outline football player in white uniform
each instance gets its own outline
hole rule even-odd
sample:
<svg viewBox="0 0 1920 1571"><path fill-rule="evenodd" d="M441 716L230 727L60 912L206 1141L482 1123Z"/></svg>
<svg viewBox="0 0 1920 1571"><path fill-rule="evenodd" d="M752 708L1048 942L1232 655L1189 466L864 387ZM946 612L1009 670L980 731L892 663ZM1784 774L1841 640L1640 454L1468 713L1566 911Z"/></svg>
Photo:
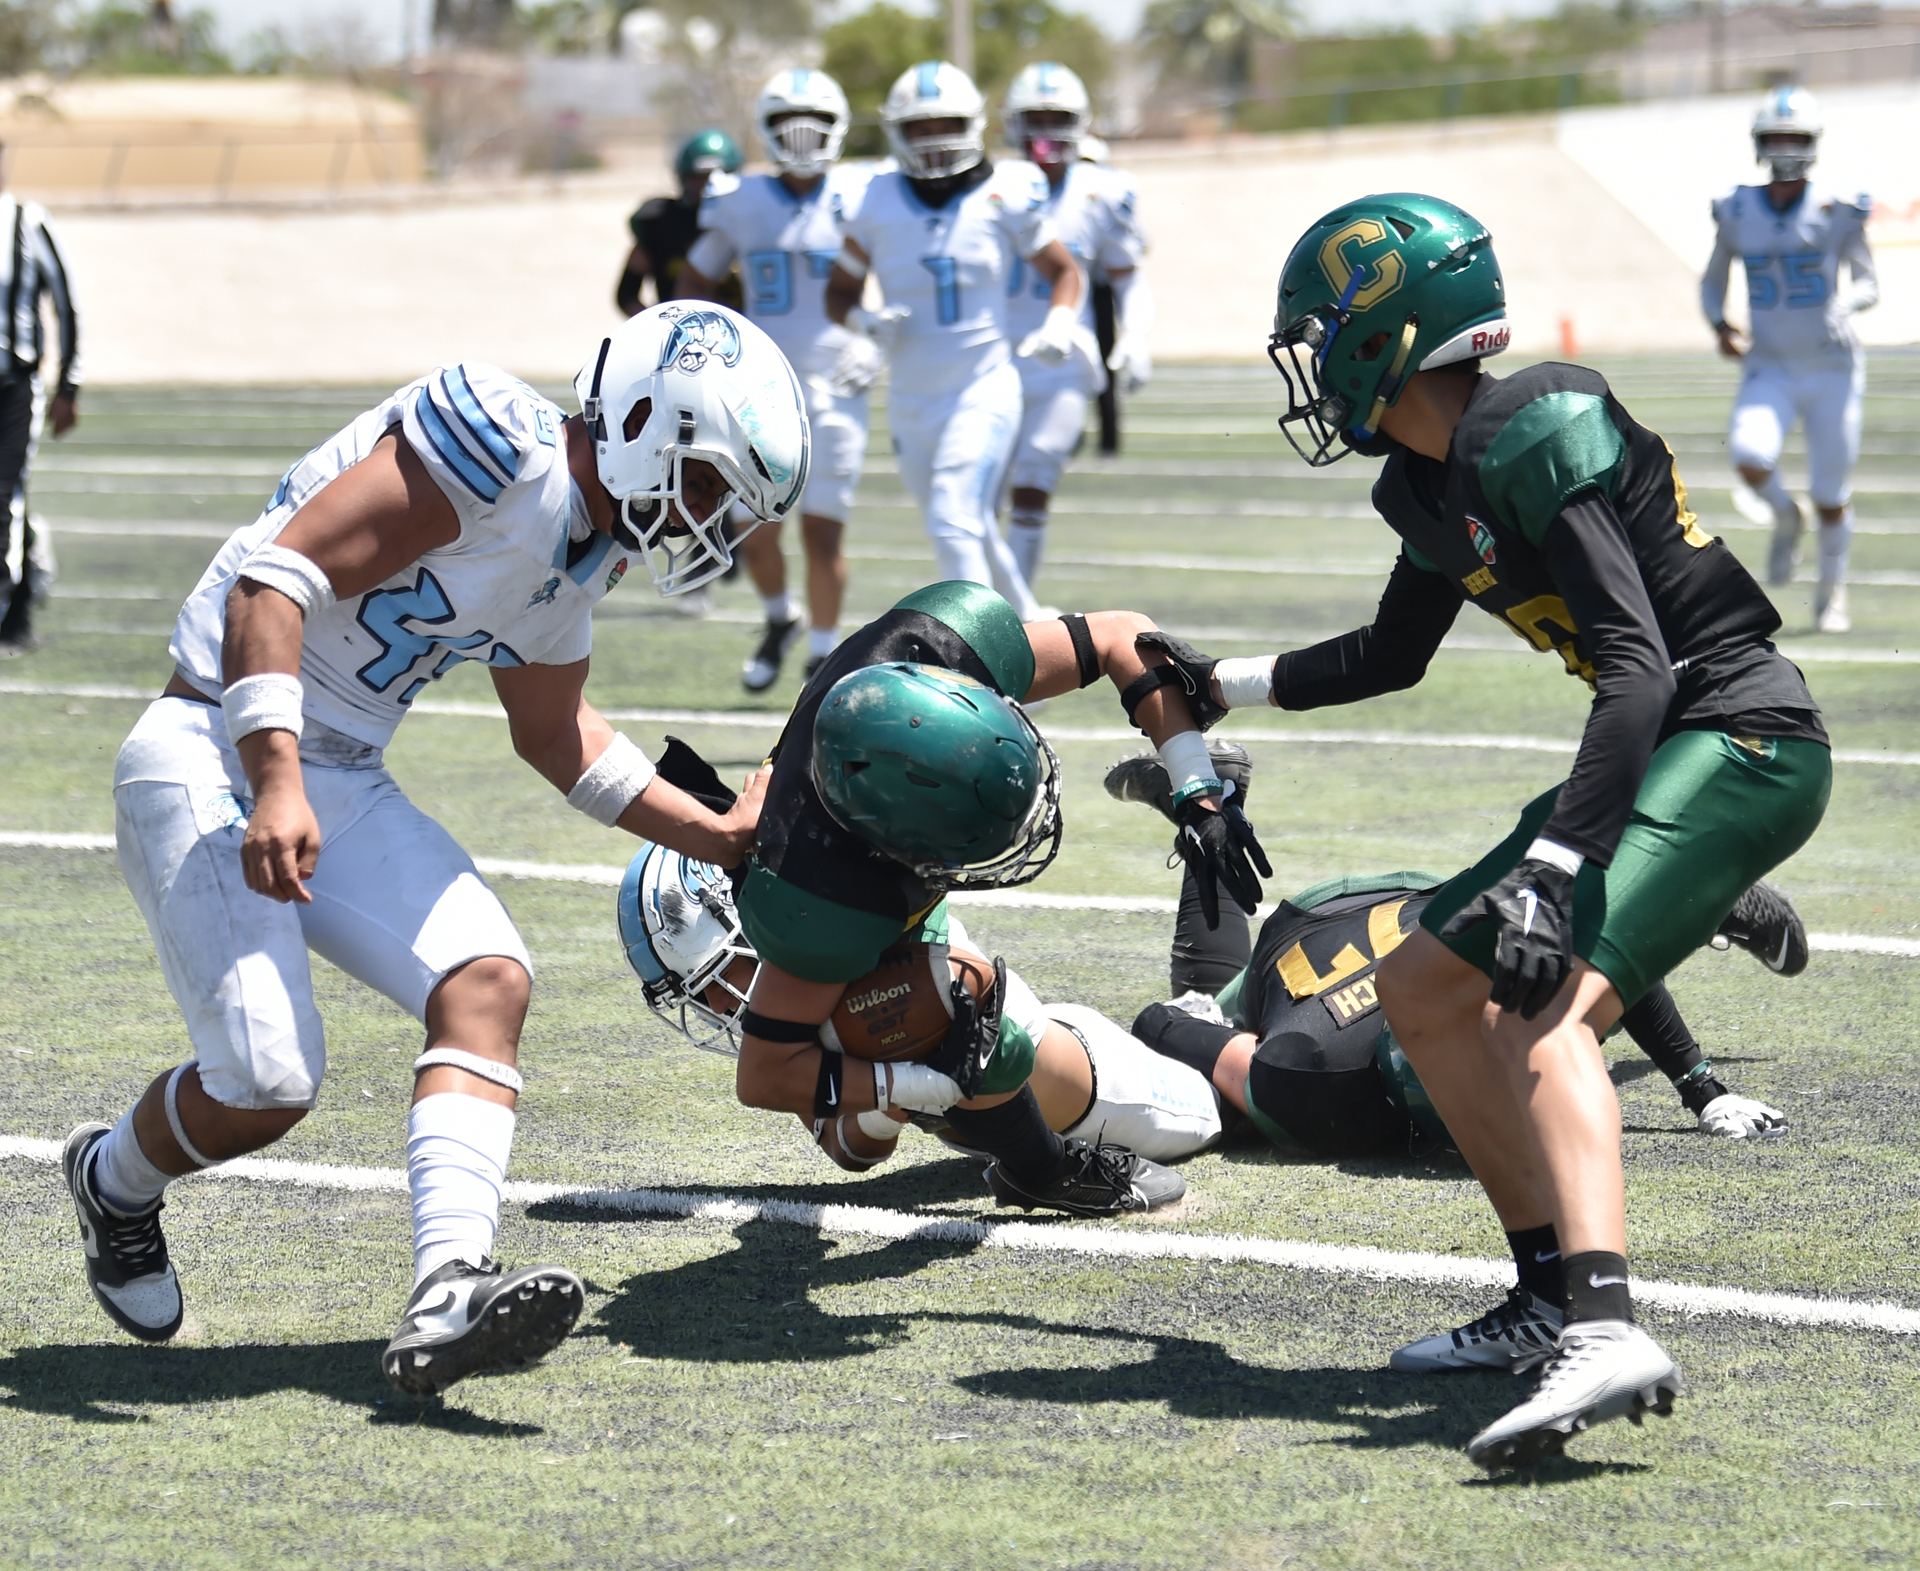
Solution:
<svg viewBox="0 0 1920 1571"><path fill-rule="evenodd" d="M1805 88L1785 87L1769 92L1751 127L1757 161L1770 165L1770 183L1738 187L1712 204L1717 241L1701 286L1701 304L1724 356L1745 360L1729 433L1732 459L1741 477L1771 508L1775 531L1769 557L1768 581L1779 586L1791 580L1804 518L1780 478L1777 465L1785 437L1797 419L1804 423L1809 465L1809 491L1821 522L1815 613L1818 631L1843 632L1849 628L1845 578L1852 529L1851 474L1858 455L1865 366L1851 316L1878 302L1877 278L1865 231L1872 203L1865 194L1842 196L1808 182L1823 125L1817 103ZM1724 316L1731 263L1740 258L1748 285L1749 325L1745 337Z"/></svg>
<svg viewBox="0 0 1920 1571"><path fill-rule="evenodd" d="M1146 248L1132 183L1122 172L1082 159L1081 148L1091 125L1090 100L1082 80L1066 66L1042 62L1026 66L1009 86L1002 114L1008 140L1045 174L1050 192L1046 208L1056 234L1083 270L1103 278L1112 288L1117 321L1113 351L1103 366L1094 335L1091 292L1083 278L1082 343L1063 365L1049 365L1034 357L1019 361L1025 410L1008 481L1010 493L1009 543L1030 587L1035 582L1043 554L1048 507L1064 466L1082 441L1089 399L1103 392L1110 371L1121 391L1136 393L1152 374L1147 341L1153 300L1140 267ZM1008 327L1016 341L1040 327L1050 304L1050 289L1023 267L1016 267L1009 289Z"/></svg>
<svg viewBox="0 0 1920 1571"><path fill-rule="evenodd" d="M680 280L681 294L713 298L737 259L744 279L746 310L794 365L806 394L813 442L812 468L800 511L808 569L808 674L834 648L847 571L840 541L862 469L868 430L867 394L880 367L862 350L848 351L852 334L825 314L826 279L842 244L845 215L856 207L872 170L838 163L850 121L846 97L836 82L821 71L797 68L776 73L760 94L755 117L763 148L779 173L751 175L709 194L700 211L701 235L689 252ZM762 597L767 626L742 672L746 690L759 693L773 685L802 625L788 591L778 528L769 527L746 538L740 553Z"/></svg>
<svg viewBox="0 0 1920 1571"><path fill-rule="evenodd" d="M876 175L847 224L846 239L827 285L827 314L868 335L867 356L891 359L890 418L902 481L923 509L941 578L990 585L1011 603L1022 621L1039 616L1039 607L994 520L1021 419L1020 379L1013 354L1063 366L1074 352L1083 290L1079 270L1047 219L1048 186L1038 169L1022 160L995 165L985 158L985 102L970 78L949 63L928 61L903 72L884 101L882 116L899 168ZM1042 325L1011 348L1006 307L1017 265L1030 269L1044 281L1049 305ZM885 308L870 317L858 304L869 272L876 278Z"/></svg>
<svg viewBox="0 0 1920 1571"><path fill-rule="evenodd" d="M571 418L510 375L480 363L446 366L398 391L293 465L258 520L229 537L184 605L170 645L176 672L121 747L114 782L119 859L193 1043L194 1060L162 1073L117 1125L84 1124L67 1139L64 1164L96 1301L125 1331L153 1342L176 1334L184 1305L158 1217L171 1181L278 1141L317 1103L326 1046L309 971L309 948L394 1001L426 1026L407 1134L417 1283L382 1365L402 1390L428 1395L469 1374L536 1360L567 1335L583 1303L579 1278L554 1265L504 1270L490 1259L521 1080L514 1063L531 990L531 959L507 912L448 833L408 801L382 763L383 749L419 691L464 659L488 665L518 753L590 818L730 863L751 846L759 788L718 814L672 786L584 700L593 607L641 557L665 594L696 587L728 566L724 517L737 500L768 521L791 511L807 479L805 406L790 367L760 331L723 307L670 304L639 314L604 341L576 384L585 409Z"/></svg>

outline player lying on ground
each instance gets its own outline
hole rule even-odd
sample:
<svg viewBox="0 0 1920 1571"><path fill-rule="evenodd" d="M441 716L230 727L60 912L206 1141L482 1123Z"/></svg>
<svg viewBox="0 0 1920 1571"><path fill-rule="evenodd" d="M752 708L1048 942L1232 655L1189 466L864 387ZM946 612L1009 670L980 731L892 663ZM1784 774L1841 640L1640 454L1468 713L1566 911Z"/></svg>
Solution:
<svg viewBox="0 0 1920 1571"><path fill-rule="evenodd" d="M1007 887L1036 879L1056 854L1062 831L1057 764L1018 701L1049 697L1108 678L1168 764L1183 826L1182 848L1209 892L1222 885L1245 910L1255 909L1266 861L1246 817L1228 803L1178 690L1146 675L1162 656L1134 645L1151 621L1127 610L1075 615L1022 625L1007 602L984 586L949 581L922 588L839 645L803 693L776 747L752 856L737 897L744 932L762 961L745 1014L736 1085L742 1103L821 1120L890 1107L947 1115L961 1143L994 1156L988 1182L1002 1203L1133 1209L1139 1205L1123 1167L1100 1162L1096 1148L1052 1130L1022 1081L978 1083L994 1105L950 1083L907 1089L819 1047L817 1037L851 983L873 971L884 951L927 921L940 922L949 889Z"/></svg>
<svg viewBox="0 0 1920 1571"><path fill-rule="evenodd" d="M522 1079L514 1066L531 990L531 960L509 916L449 834L407 800L382 765L382 751L418 691L465 659L488 664L518 753L590 817L727 864L750 845L759 789L718 815L672 786L584 700L593 608L638 557L667 594L695 586L729 565L722 520L737 500L765 519L789 512L806 483L804 407L790 367L757 329L726 310L668 305L639 315L605 340L577 383L585 414L572 417L489 365L448 366L399 391L293 465L259 520L232 535L185 604L170 645L177 672L121 748L114 782L119 858L193 1042L195 1060L160 1075L117 1126L83 1125L69 1137L64 1160L96 1300L129 1333L159 1342L178 1331L184 1303L158 1219L169 1182L281 1139L318 1101L326 1046L308 969L310 948L412 1013L426 1028L407 1131L417 1284L382 1366L403 1390L428 1394L465 1375L537 1359L568 1333L584 1301L577 1276L552 1265L504 1271L489 1259Z"/></svg>
<svg viewBox="0 0 1920 1571"><path fill-rule="evenodd" d="M1566 1265L1568 1320L1534 1397L1477 1435L1468 1454L1489 1468L1528 1464L1592 1423L1650 1408L1665 1413L1683 1386L1675 1363L1631 1320L1618 1107L1598 1040L1653 984L1715 933L1745 889L1807 841L1824 813L1832 777L1828 739L1805 681L1768 641L1781 619L1731 551L1699 529L1666 442L1628 416L1597 373L1573 365L1537 364L1499 382L1478 365L1508 342L1504 287L1487 231L1468 214L1432 197L1370 197L1330 213L1302 236L1283 269L1272 354L1290 389L1283 429L1311 464L1326 465L1353 448L1386 458L1372 500L1404 545L1371 627L1281 656L1215 662L1153 634L1204 725L1237 704L1309 709L1407 688L1419 680L1468 599L1593 686L1596 696L1569 782L1532 802L1502 845L1441 889L1378 973L1379 996L1394 1033L1509 1232L1552 1228Z"/></svg>
<svg viewBox="0 0 1920 1571"><path fill-rule="evenodd" d="M1110 1214L1116 1187L1125 1199L1120 1209L1154 1209L1184 1195L1184 1180L1156 1164L1193 1155L1221 1134L1220 1102L1202 1074L1152 1052L1100 1012L1078 1004L1041 1004L1018 973L984 957L944 902L933 916L887 950L871 973L849 985L820 1033L824 1044L855 1059L891 1065L897 1093L918 1067L954 1063L955 1020L972 1004L983 1005L972 1018L992 1023L992 1040L979 1044L982 1085L1030 1087L1048 1127L1061 1135L1109 1151L1108 1165L1121 1163L1120 1148L1138 1158L1129 1184L1102 1179L1091 1185L1093 1214ZM758 959L741 930L729 880L723 870L661 847L648 845L632 859L617 906L622 946L656 1015L697 1046L735 1056ZM906 1111L894 1108L801 1119L830 1158L848 1171L866 1171L891 1156L908 1119L959 1144L944 1116ZM1073 1190L1050 1196L1048 1209L1083 1210ZM662 771L673 770L671 749Z"/></svg>
<svg viewBox="0 0 1920 1571"><path fill-rule="evenodd" d="M1337 1159L1402 1156L1432 1142L1454 1143L1378 1008L1377 967L1417 929L1418 918L1444 880L1420 872L1329 879L1279 904L1252 940L1245 917L1231 909L1208 928L1192 878L1184 883L1173 943L1170 1003L1150 1005L1133 1022L1133 1036L1208 1077L1217 1092L1283 1151ZM1557 1242L1547 1228L1507 1234L1518 1278L1505 1303L1471 1323L1395 1351L1390 1363L1402 1371L1500 1367L1522 1373L1550 1355L1563 1325L1567 1292ZM1704 1133L1738 1139L1783 1135L1787 1122L1779 1110L1729 1091L1690 1033L1665 985L1657 982L1621 1016L1620 1026L1667 1076ZM1798 975L1808 960L1805 929L1790 902L1769 884L1757 883L1737 904L1713 942L1739 945L1780 975ZM1167 810L1165 774L1156 757L1123 759L1106 777L1110 794ZM1211 746L1217 772L1245 798L1252 768L1244 747L1217 741Z"/></svg>

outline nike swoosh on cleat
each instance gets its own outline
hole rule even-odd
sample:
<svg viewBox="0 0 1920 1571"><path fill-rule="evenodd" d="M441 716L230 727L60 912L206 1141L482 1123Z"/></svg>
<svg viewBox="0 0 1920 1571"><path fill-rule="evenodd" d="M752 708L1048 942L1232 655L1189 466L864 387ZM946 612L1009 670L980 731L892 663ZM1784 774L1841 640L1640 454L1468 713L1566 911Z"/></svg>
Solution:
<svg viewBox="0 0 1920 1571"><path fill-rule="evenodd" d="M415 1323L411 1335L447 1335L466 1330L467 1322L462 1314L472 1293L459 1294L449 1288L444 1299L430 1307L417 1310L409 1317Z"/></svg>
<svg viewBox="0 0 1920 1571"><path fill-rule="evenodd" d="M1777 972L1782 969L1791 941L1791 933L1784 935L1779 949L1772 959L1766 962L1769 968Z"/></svg>
<svg viewBox="0 0 1920 1571"><path fill-rule="evenodd" d="M1613 1276L1602 1277L1595 1274L1590 1274L1589 1281L1591 1287L1598 1288L1610 1285L1627 1285L1628 1278Z"/></svg>

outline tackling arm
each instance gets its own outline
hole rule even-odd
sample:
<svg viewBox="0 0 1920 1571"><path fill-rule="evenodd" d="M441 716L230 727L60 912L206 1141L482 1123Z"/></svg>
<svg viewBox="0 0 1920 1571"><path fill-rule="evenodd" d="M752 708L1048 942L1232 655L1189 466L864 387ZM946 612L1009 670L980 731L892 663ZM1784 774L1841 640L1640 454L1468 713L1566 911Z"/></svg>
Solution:
<svg viewBox="0 0 1920 1571"><path fill-rule="evenodd" d="M560 666L534 664L492 670L495 687L508 717L516 753L568 797L570 804L637 837L649 839L692 857L724 867L737 866L751 847L767 776L765 768L750 778L730 809L719 815L656 774L637 749L621 735L582 696L589 663L584 660ZM637 780L637 787L622 805L616 798Z"/></svg>
<svg viewBox="0 0 1920 1571"><path fill-rule="evenodd" d="M240 854L248 887L282 903L310 903L303 881L312 875L320 848L320 831L305 797L299 755L300 664L307 607L293 595L318 593L313 577L322 577L332 598L351 597L371 589L427 552L457 539L461 527L453 508L402 436L393 431L299 510L273 543L276 554L289 563L284 590L242 573L228 596L223 641L224 711L255 800Z"/></svg>

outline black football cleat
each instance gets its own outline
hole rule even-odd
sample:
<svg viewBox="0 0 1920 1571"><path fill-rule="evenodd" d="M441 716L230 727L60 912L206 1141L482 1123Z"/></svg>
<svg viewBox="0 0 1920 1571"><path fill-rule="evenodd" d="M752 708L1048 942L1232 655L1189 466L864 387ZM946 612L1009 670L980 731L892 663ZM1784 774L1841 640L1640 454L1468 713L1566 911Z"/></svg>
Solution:
<svg viewBox="0 0 1920 1571"><path fill-rule="evenodd" d="M394 1385L413 1396L430 1397L468 1376L525 1366L547 1355L569 1335L585 1304L581 1279L563 1267L539 1266L506 1271L489 1259L477 1267L457 1257L434 1270L415 1288L399 1326L382 1356L382 1370Z"/></svg>
<svg viewBox="0 0 1920 1571"><path fill-rule="evenodd" d="M1810 956L1806 926L1795 908L1782 891L1765 881L1757 881L1745 892L1720 927L1715 937L1749 952L1771 971L1784 976L1796 976L1806 968Z"/></svg>
<svg viewBox="0 0 1920 1571"><path fill-rule="evenodd" d="M1065 1141L1069 1157L1063 1170L1048 1182L1032 1186L1016 1180L996 1161L987 1171L987 1181L998 1205L1058 1211L1075 1216L1106 1217L1153 1210L1177 1202L1186 1192L1185 1180L1177 1173L1115 1144L1093 1144L1074 1137Z"/></svg>
<svg viewBox="0 0 1920 1571"><path fill-rule="evenodd" d="M184 1318L183 1299L158 1218L165 1202L156 1202L149 1210L124 1218L104 1205L93 1189L93 1158L98 1144L110 1130L104 1123L82 1124L69 1135L63 1153L63 1170L79 1219L89 1284L97 1302L122 1329L144 1341L163 1342L175 1336Z"/></svg>
<svg viewBox="0 0 1920 1571"><path fill-rule="evenodd" d="M753 653L743 665L742 674L743 687L750 693L761 693L772 687L779 677L785 658L803 630L802 620L795 617L780 621L768 621Z"/></svg>
<svg viewBox="0 0 1920 1571"><path fill-rule="evenodd" d="M1155 752L1122 759L1111 767L1104 778L1106 792L1116 800L1152 806L1171 822L1177 823L1170 786L1164 765ZM1217 740L1209 743L1209 754L1218 776L1234 786L1234 799L1244 811L1253 768L1248 749L1236 743Z"/></svg>

